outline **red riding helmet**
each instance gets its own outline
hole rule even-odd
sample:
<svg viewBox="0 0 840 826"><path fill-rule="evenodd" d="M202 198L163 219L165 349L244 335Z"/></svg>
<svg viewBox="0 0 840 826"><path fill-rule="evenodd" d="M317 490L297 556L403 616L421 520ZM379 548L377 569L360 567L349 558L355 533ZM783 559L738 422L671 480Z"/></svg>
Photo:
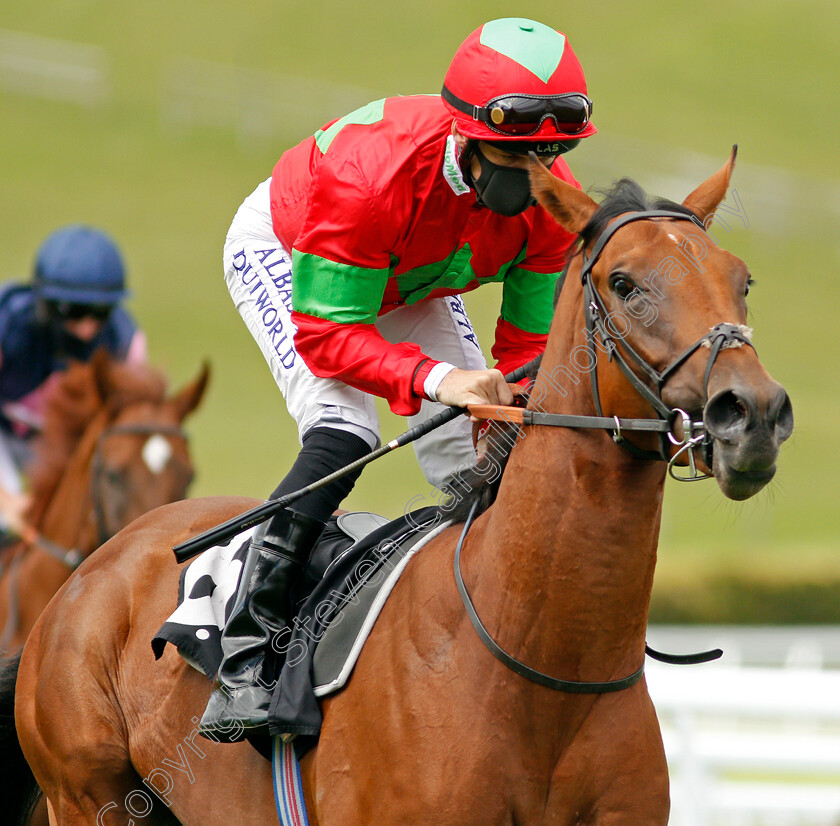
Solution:
<svg viewBox="0 0 840 826"><path fill-rule="evenodd" d="M582 67L563 34L539 22L521 18L506 18L488 22L468 36L456 52L446 75L442 92L443 101L454 117L459 132L467 137L489 141L543 141L577 139L593 135L597 131L590 121L592 108Z"/></svg>

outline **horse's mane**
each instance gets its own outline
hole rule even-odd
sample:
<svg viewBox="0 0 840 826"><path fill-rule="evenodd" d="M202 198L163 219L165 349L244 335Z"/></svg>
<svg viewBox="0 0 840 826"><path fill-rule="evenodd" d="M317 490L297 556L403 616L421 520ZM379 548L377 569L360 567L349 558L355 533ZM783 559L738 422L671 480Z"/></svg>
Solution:
<svg viewBox="0 0 840 826"><path fill-rule="evenodd" d="M602 196L599 206L579 235L584 247L595 241L613 219L626 212L657 210L670 210L692 216L692 212L682 205L665 198L648 195L638 183L629 178L622 178L606 188L593 188L593 192ZM490 481L483 462L478 466L457 471L442 486L444 491L451 495L451 501L440 506L444 518L458 522L465 521L474 501L478 500L476 516L487 509L495 501L502 473ZM509 439L500 439L493 444L487 464L505 468L514 440ZM563 278L558 283L555 295L555 304L559 295Z"/></svg>
<svg viewBox="0 0 840 826"><path fill-rule="evenodd" d="M592 191L603 196L598 208L579 235L585 246L594 241L613 219L626 212L656 210L667 210L679 212L689 216L694 214L682 205L665 198L648 195L637 182L628 178L622 178L607 188L596 188Z"/></svg>
<svg viewBox="0 0 840 826"><path fill-rule="evenodd" d="M99 411L107 406L111 418L126 406L144 401L159 404L165 398L166 382L162 374L154 368L144 365L130 365L110 360L103 354L97 354L90 363L73 362L65 371L56 375L45 400L43 429L33 444L33 456L28 469L30 490L32 503L27 518L30 524L38 525L65 470L68 462L87 428Z"/></svg>

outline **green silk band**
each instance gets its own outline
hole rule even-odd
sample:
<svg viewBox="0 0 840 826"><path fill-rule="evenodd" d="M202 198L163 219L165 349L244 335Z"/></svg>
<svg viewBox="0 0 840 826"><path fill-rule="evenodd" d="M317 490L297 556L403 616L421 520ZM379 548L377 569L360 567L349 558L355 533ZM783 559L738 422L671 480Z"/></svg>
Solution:
<svg viewBox="0 0 840 826"><path fill-rule="evenodd" d="M501 317L520 329L537 334L547 334L553 317L553 295L559 273L536 273L516 267L510 270L505 277L501 313Z"/></svg>
<svg viewBox="0 0 840 826"><path fill-rule="evenodd" d="M383 294L390 272L389 268L371 269L334 262L322 257L293 250L292 306L295 311L339 323L375 323L381 304Z"/></svg>
<svg viewBox="0 0 840 826"><path fill-rule="evenodd" d="M494 275L479 279L471 266L472 254L468 244L442 261L416 268L396 276L397 287L401 298L408 305L421 301L438 289L463 290L473 283L504 282L501 318L530 333L546 334L551 323L553 295L558 273L536 273L515 266L524 256L524 251ZM293 250L292 304L295 311L338 323L374 323L381 307L382 299L389 277L393 277L391 268L374 269L342 264L322 257Z"/></svg>

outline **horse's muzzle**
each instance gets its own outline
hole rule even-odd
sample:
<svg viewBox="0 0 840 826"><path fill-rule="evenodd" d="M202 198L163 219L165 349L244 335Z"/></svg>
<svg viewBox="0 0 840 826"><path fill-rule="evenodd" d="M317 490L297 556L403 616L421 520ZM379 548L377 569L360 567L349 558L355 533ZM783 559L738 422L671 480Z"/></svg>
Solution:
<svg viewBox="0 0 840 826"><path fill-rule="evenodd" d="M791 435L793 427L793 415L791 402L784 388L771 380L759 387L746 385L734 386L719 390L707 403L704 410L704 421L708 435L713 439L714 473L724 494L733 499L745 499L755 494L769 482L775 473L775 465L781 444Z"/></svg>

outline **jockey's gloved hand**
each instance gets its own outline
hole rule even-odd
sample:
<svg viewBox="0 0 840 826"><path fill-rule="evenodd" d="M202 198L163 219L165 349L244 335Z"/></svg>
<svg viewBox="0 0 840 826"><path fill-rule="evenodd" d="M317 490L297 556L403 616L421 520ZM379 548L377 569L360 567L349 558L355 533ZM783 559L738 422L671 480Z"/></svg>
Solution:
<svg viewBox="0 0 840 826"><path fill-rule="evenodd" d="M464 370L456 368L450 371L441 382L436 391L437 401L450 406L465 407L470 404L489 404L510 405L513 401L513 394L502 373L498 369L476 370Z"/></svg>

